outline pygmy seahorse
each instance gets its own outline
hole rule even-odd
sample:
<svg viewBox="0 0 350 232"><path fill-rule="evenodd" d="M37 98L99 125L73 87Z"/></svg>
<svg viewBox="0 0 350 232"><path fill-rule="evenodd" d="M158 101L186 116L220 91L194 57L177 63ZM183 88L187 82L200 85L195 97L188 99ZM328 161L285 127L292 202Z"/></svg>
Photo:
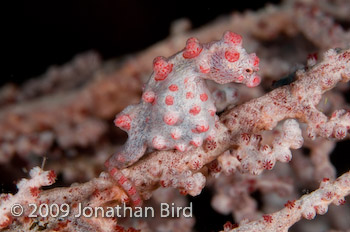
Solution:
<svg viewBox="0 0 350 232"><path fill-rule="evenodd" d="M160 57L155 58L153 64L153 72L144 88L141 103L134 105L130 105L116 116L115 125L128 133L128 139L121 149L108 160L108 165L110 169L114 167L123 168L133 164L143 156L146 151L175 149L185 151L193 147L201 146L204 140L214 136L215 121L217 120L216 109L211 94L204 79L212 80L220 84L232 82L243 83L250 87L256 87L262 79L255 73L259 70L259 58L253 53L249 55L242 46L242 36L229 31L224 33L221 40L201 45L196 37L188 39L185 48L176 54L168 58Z"/></svg>

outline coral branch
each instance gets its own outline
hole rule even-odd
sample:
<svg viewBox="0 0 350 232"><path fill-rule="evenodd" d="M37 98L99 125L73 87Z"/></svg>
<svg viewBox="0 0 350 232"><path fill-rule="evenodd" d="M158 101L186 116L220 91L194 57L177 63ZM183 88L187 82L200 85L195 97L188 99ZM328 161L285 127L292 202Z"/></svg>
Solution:
<svg viewBox="0 0 350 232"><path fill-rule="evenodd" d="M331 50L326 53L323 61L306 71L297 71L298 80L287 86L280 87L261 97L251 100L224 113L220 118L221 123L217 123L213 140L207 142L201 147L192 149L188 152L170 151L157 151L149 154L131 167L121 170L125 176L134 182L144 199L148 199L154 189L160 185L176 187L192 195L198 195L206 182L203 175L207 172L204 166L215 159L225 151L241 144L241 138L244 133L250 134L273 129L279 121L289 118L294 118L308 124L309 131L314 131L314 134L308 133L312 137L316 136L327 137L337 137L337 132L349 130L350 122L350 112L338 114L328 119L325 115L317 110L316 106L321 98L322 93L334 87L337 82L350 80L350 50L338 52ZM299 148L302 140L299 136L292 135L290 143L292 148ZM332 85L324 86L325 80L332 80ZM290 160L290 152L287 159Z"/></svg>
<svg viewBox="0 0 350 232"><path fill-rule="evenodd" d="M95 178L88 182L83 184L78 184L65 188L57 188L50 190L40 190L40 186L45 186L53 184L55 179L55 174L51 171L42 171L39 167L35 167L30 172L30 179L23 179L17 185L19 190L15 195L7 194L2 194L0 204L1 208L0 213L0 230L9 226L14 231L18 226L23 230L31 230L28 228L43 227L49 230L61 230L86 231L113 231L116 226L116 221L112 218L94 217L90 218L86 217L76 217L79 213L79 205L92 207L103 206L107 203L113 201L120 202L126 202L128 197L106 174L102 173L99 178ZM36 210L34 214L38 216L33 218L33 208L30 204L34 204L38 206L42 204L63 206L66 208L60 208L60 213L69 212L63 217L56 217L48 216L42 218ZM15 204L23 206L23 212L19 217L15 217L13 212L19 212L20 208L12 208Z"/></svg>
<svg viewBox="0 0 350 232"><path fill-rule="evenodd" d="M297 80L289 85L281 87L272 91L264 96L253 100L232 109L221 116L221 120L227 127L231 131L237 134L237 132L254 133L264 130L270 130L276 126L279 121L288 118L293 118L297 119L301 122L308 124L309 137L313 139L316 135L323 137L337 137L345 136L350 124L350 112L340 111L334 113L331 118L327 118L323 113L317 110L316 106L319 102L323 93L334 87L336 83L349 81L350 77L350 68L349 64L350 56L350 50L338 51L332 49L325 53L324 60L307 71L301 70L296 73Z"/></svg>
<svg viewBox="0 0 350 232"><path fill-rule="evenodd" d="M0 230L17 231L137 231L133 227L146 231L191 231L195 218L121 218L117 216L76 217L80 207L97 207L104 209L119 207L140 208L141 203L158 207L163 201L169 203L180 202L182 207L186 206L186 194L199 195L205 186L213 189L212 207L220 213L231 214L240 226L236 231L287 231L289 227L303 217L309 219L326 212L330 203L343 204L345 195L349 195L350 172L334 181L340 168L333 164L332 151L336 151L343 143L336 146L337 141L349 139L350 119L349 93L350 67L349 33L346 22L333 19L348 20L346 0L323 0L317 1L287 0L277 6L269 5L255 12L234 13L195 30L190 30L190 22L183 18L174 26L169 37L142 52L115 61L101 62L96 53L87 53L60 67L50 68L39 80L27 82L21 87L10 84L0 89L0 152L1 176L9 183L18 178L21 171L40 164L42 156L47 156L46 167L54 170L59 176L57 184L71 187L54 187L55 176L53 171L44 171L37 167L30 170L29 179L20 180L17 194L0 194ZM60 217L30 217L30 203L70 207L69 215ZM336 212L343 214L344 221L330 209L327 215L338 230L350 228L350 208L345 206ZM15 217L10 208L15 204L23 205L23 214ZM113 117L117 114L115 125L128 133L129 138L124 146L119 145L125 141L125 134L113 125ZM102 172L104 163L114 151L118 151L106 164L108 172ZM314 190L322 179L321 188L307 195L309 189ZM231 231L234 226L227 222L224 231ZM307 194L298 201L300 189ZM219 40L224 31L233 31L241 35L228 32ZM296 225L299 232L305 221ZM142 87L147 77L151 77L149 82ZM259 77L254 73L260 69ZM278 211L285 204L285 208Z"/></svg>
<svg viewBox="0 0 350 232"><path fill-rule="evenodd" d="M56 177L53 171L43 171L38 167L31 169L30 174L31 179L27 180L28 179L23 179L17 184L18 192L14 196L11 194L1 194L0 199L0 206L1 204L0 213L0 229L8 226L12 222L11 213L11 208L15 203L19 204L20 203L33 202L39 195L40 191L40 187L50 185L54 183Z"/></svg>
<svg viewBox="0 0 350 232"><path fill-rule="evenodd" d="M313 219L316 215L316 213L321 215L327 213L328 207L331 203L339 205L344 203L344 197L350 194L350 172L347 172L334 181L326 180L322 181L319 189L309 194L305 195L297 201L288 201L284 209L274 213L266 215L264 215L262 219L244 224L243 223L237 228L229 231L235 232L242 231L274 231L278 232L287 231L295 223L303 217L309 220Z"/></svg>

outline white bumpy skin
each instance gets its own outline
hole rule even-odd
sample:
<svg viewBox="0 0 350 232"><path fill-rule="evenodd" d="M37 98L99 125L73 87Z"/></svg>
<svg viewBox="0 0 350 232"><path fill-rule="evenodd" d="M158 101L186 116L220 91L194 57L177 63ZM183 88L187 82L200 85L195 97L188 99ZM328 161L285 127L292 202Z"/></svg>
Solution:
<svg viewBox="0 0 350 232"><path fill-rule="evenodd" d="M250 87L254 87L258 85L261 79L257 74L260 59L254 54L248 54L242 46L242 37L232 32L226 32L221 40L206 44L200 44L196 38L188 39L185 49L167 59L163 57L156 57L153 63L153 72L144 89L141 102L135 105L130 105L117 115L115 122L117 126L128 133L128 139L121 149L106 162L109 169L114 167L123 168L132 164L142 157L148 148L148 151L176 149L184 152L193 146L200 147L205 139L210 139L214 131L215 123L217 119L216 110L212 96L206 85L205 78L221 84L232 82L243 83Z"/></svg>

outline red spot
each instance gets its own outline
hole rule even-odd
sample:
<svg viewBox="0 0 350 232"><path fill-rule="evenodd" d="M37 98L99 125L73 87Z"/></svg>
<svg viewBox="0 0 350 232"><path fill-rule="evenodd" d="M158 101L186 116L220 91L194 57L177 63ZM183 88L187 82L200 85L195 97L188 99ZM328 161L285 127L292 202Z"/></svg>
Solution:
<svg viewBox="0 0 350 232"><path fill-rule="evenodd" d="M255 67L259 66L260 60L256 55L255 53L254 53L250 55L252 58L253 62L253 66Z"/></svg>
<svg viewBox="0 0 350 232"><path fill-rule="evenodd" d="M190 144L195 145L193 146L198 147L202 145L202 140L199 138L194 138L191 142L190 140Z"/></svg>
<svg viewBox="0 0 350 232"><path fill-rule="evenodd" d="M55 172L52 170L50 171L49 172L47 176L48 180L49 180L50 184L55 182L56 176Z"/></svg>
<svg viewBox="0 0 350 232"><path fill-rule="evenodd" d="M101 196L101 194L99 190L100 189L95 189L93 193L92 194L93 196L97 198Z"/></svg>
<svg viewBox="0 0 350 232"><path fill-rule="evenodd" d="M287 202L284 206L288 208L289 209L290 209L294 208L295 204L295 200L291 201L287 201Z"/></svg>
<svg viewBox="0 0 350 232"><path fill-rule="evenodd" d="M250 140L250 135L246 133L242 133L241 135L241 139L245 142L247 143L245 144L248 144Z"/></svg>
<svg viewBox="0 0 350 232"><path fill-rule="evenodd" d="M128 130L130 129L131 121L132 121L129 115L122 115L117 118L116 118L114 122L116 126L123 129Z"/></svg>
<svg viewBox="0 0 350 232"><path fill-rule="evenodd" d="M328 78L324 80L325 87L329 87L333 85L333 80L330 78Z"/></svg>
<svg viewBox="0 0 350 232"><path fill-rule="evenodd" d="M231 222L227 221L224 225L224 231L227 231L238 227L240 225L236 224L232 224Z"/></svg>
<svg viewBox="0 0 350 232"><path fill-rule="evenodd" d="M210 69L209 67L206 68L202 66L199 67L199 68L201 72L207 74L205 73L209 73Z"/></svg>
<svg viewBox="0 0 350 232"><path fill-rule="evenodd" d="M209 125L205 125L201 124L203 125L197 125L195 129L192 129L192 132L195 133L200 134L198 133L203 133L209 130Z"/></svg>
<svg viewBox="0 0 350 232"><path fill-rule="evenodd" d="M212 117L213 116L214 116L216 111L214 110L210 110L208 111Z"/></svg>
<svg viewBox="0 0 350 232"><path fill-rule="evenodd" d="M269 145L264 145L262 148L263 151L266 151L270 148Z"/></svg>
<svg viewBox="0 0 350 232"><path fill-rule="evenodd" d="M133 185L128 191L129 195L133 195L136 194L136 189Z"/></svg>
<svg viewBox="0 0 350 232"><path fill-rule="evenodd" d="M131 202L130 201L129 197L125 196L123 197L122 197L121 201L127 204L127 203Z"/></svg>
<svg viewBox="0 0 350 232"><path fill-rule="evenodd" d="M245 76L240 75L242 76L240 76L236 79L238 79L238 81L243 81L244 77Z"/></svg>
<svg viewBox="0 0 350 232"><path fill-rule="evenodd" d="M31 187L30 190L30 192L33 197L37 197L38 196L40 191L38 187Z"/></svg>
<svg viewBox="0 0 350 232"><path fill-rule="evenodd" d="M137 206L141 206L142 201L139 197L137 200L133 201L133 205L137 207ZM138 232L139 230L134 229L135 232ZM131 228L127 229L130 230L130 229Z"/></svg>
<svg viewBox="0 0 350 232"><path fill-rule="evenodd" d="M0 195L0 201L6 201L10 199L10 195L8 194L3 194L5 195Z"/></svg>
<svg viewBox="0 0 350 232"><path fill-rule="evenodd" d="M225 58L230 62L235 62L239 60L240 55L241 54L233 49L229 49L231 50L227 50L225 53Z"/></svg>
<svg viewBox="0 0 350 232"><path fill-rule="evenodd" d="M199 160L194 160L192 164L192 168L195 170L199 170L197 169L201 168L202 165L201 164Z"/></svg>
<svg viewBox="0 0 350 232"><path fill-rule="evenodd" d="M177 134L173 133L171 133L171 137L175 140L177 140L179 137L178 138Z"/></svg>
<svg viewBox="0 0 350 232"><path fill-rule="evenodd" d="M248 87L254 87L260 84L261 78L259 76L255 76L252 82L247 84Z"/></svg>
<svg viewBox="0 0 350 232"><path fill-rule="evenodd" d="M186 59L190 59L195 57L199 55L201 53L202 49L202 47L197 38L192 37L187 40L185 49L183 53L183 57Z"/></svg>
<svg viewBox="0 0 350 232"><path fill-rule="evenodd" d="M232 224L231 222L227 221L224 225L224 229L225 231L233 229Z"/></svg>
<svg viewBox="0 0 350 232"><path fill-rule="evenodd" d="M186 95L186 99L192 99L194 96L192 92L187 92Z"/></svg>
<svg viewBox="0 0 350 232"><path fill-rule="evenodd" d="M259 84L261 79L259 76L256 76L253 81L253 83L255 86Z"/></svg>
<svg viewBox="0 0 350 232"><path fill-rule="evenodd" d="M189 113L195 116L196 115L200 113L201 109L201 107L197 105L193 106L189 111Z"/></svg>
<svg viewBox="0 0 350 232"><path fill-rule="evenodd" d="M5 218L6 219L2 218L3 222L0 224L0 228L4 228L8 226L12 223L12 219L5 215L4 217L7 217Z"/></svg>
<svg viewBox="0 0 350 232"><path fill-rule="evenodd" d="M125 230L123 229L125 228L119 225L115 225L115 229L113 229L117 232L124 232Z"/></svg>
<svg viewBox="0 0 350 232"><path fill-rule="evenodd" d="M201 102L202 101L204 102L208 100L208 95L205 93L201 94L200 95Z"/></svg>
<svg viewBox="0 0 350 232"><path fill-rule="evenodd" d="M181 152L185 151L185 147L186 148L184 144L177 144L179 145L175 145L175 149L176 149Z"/></svg>
<svg viewBox="0 0 350 232"><path fill-rule="evenodd" d="M230 43L236 45L238 45L242 43L242 36L238 34L228 31L224 34L224 42L226 43Z"/></svg>
<svg viewBox="0 0 350 232"><path fill-rule="evenodd" d="M127 181L127 178L123 175L119 178L118 182L121 186L122 185Z"/></svg>
<svg viewBox="0 0 350 232"><path fill-rule="evenodd" d="M152 143L153 147L159 150L166 148L165 142L163 138L161 137L156 136L152 139Z"/></svg>
<svg viewBox="0 0 350 232"><path fill-rule="evenodd" d="M152 103L154 102L155 98L155 93L152 91L148 91L143 94L142 98L145 102Z"/></svg>
<svg viewBox="0 0 350 232"><path fill-rule="evenodd" d="M126 155L122 154L118 156L117 157L117 161L120 163L125 163L125 156Z"/></svg>
<svg viewBox="0 0 350 232"><path fill-rule="evenodd" d="M263 217L264 221L268 223L272 223L273 220L271 215L263 215Z"/></svg>
<svg viewBox="0 0 350 232"><path fill-rule="evenodd" d="M311 212L310 212L306 215L306 219L311 220L315 217L315 214Z"/></svg>
<svg viewBox="0 0 350 232"><path fill-rule="evenodd" d="M165 181L163 180L161 180L160 183L161 186L165 188L166 186L167 188L167 185Z"/></svg>
<svg viewBox="0 0 350 232"><path fill-rule="evenodd" d="M163 118L163 120L166 124L170 125L174 125L178 120L178 116L177 114L172 112L169 112L165 114Z"/></svg>
<svg viewBox="0 0 350 232"><path fill-rule="evenodd" d="M213 140L208 139L206 142L205 147L207 151L210 151L216 149L217 145L217 143Z"/></svg>
<svg viewBox="0 0 350 232"><path fill-rule="evenodd" d="M174 84L173 84L169 86L169 90L174 92L178 90L178 86Z"/></svg>
<svg viewBox="0 0 350 232"><path fill-rule="evenodd" d="M345 199L341 199L337 202L341 205L344 205L346 203Z"/></svg>
<svg viewBox="0 0 350 232"><path fill-rule="evenodd" d="M329 181L329 178L323 178L323 182L325 182Z"/></svg>
<svg viewBox="0 0 350 232"><path fill-rule="evenodd" d="M114 176L117 171L116 167L115 169L114 167L110 172L111 176Z"/></svg>
<svg viewBox="0 0 350 232"><path fill-rule="evenodd" d="M179 139L181 136L181 132L177 129L176 129L172 131L171 136L171 137L175 140Z"/></svg>
<svg viewBox="0 0 350 232"><path fill-rule="evenodd" d="M307 55L307 59L313 59L317 61L318 57L317 53L311 53Z"/></svg>
<svg viewBox="0 0 350 232"><path fill-rule="evenodd" d="M189 193L185 190L180 190L180 194L183 195L187 195Z"/></svg>
<svg viewBox="0 0 350 232"><path fill-rule="evenodd" d="M289 155L285 155L285 162L290 162L291 158L291 156Z"/></svg>
<svg viewBox="0 0 350 232"><path fill-rule="evenodd" d="M273 164L271 160L265 160L263 163L263 168L269 170L271 170L273 168Z"/></svg>
<svg viewBox="0 0 350 232"><path fill-rule="evenodd" d="M217 160L213 160L210 164L209 162L209 167L208 165L209 170L215 173L217 173L221 171L221 167L220 167L218 162Z"/></svg>
<svg viewBox="0 0 350 232"><path fill-rule="evenodd" d="M167 105L173 105L174 101L174 100L173 96L168 95L167 97L166 95L165 102Z"/></svg>
<svg viewBox="0 0 350 232"><path fill-rule="evenodd" d="M335 134L335 138L340 139L341 139L345 138L346 134L346 132L345 128L338 128L337 130L336 128Z"/></svg>
<svg viewBox="0 0 350 232"><path fill-rule="evenodd" d="M155 75L154 77L156 81L161 81L167 78L168 74L172 71L173 65L174 64L169 63L164 59L166 58L159 56L161 57L156 57L153 62L153 68Z"/></svg>
<svg viewBox="0 0 350 232"><path fill-rule="evenodd" d="M331 200L334 195L332 192L326 192L325 197L326 200Z"/></svg>
<svg viewBox="0 0 350 232"><path fill-rule="evenodd" d="M314 207L314 208L318 214L322 215L326 213L327 212L327 208L321 205L317 205L315 206Z"/></svg>

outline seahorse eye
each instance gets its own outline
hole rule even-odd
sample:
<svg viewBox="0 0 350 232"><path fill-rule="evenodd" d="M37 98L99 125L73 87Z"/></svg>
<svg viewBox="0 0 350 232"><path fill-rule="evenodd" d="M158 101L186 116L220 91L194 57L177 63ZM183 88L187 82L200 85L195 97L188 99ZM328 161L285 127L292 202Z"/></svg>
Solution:
<svg viewBox="0 0 350 232"><path fill-rule="evenodd" d="M249 74L253 73L253 70L251 68L247 68L246 67L245 72Z"/></svg>

